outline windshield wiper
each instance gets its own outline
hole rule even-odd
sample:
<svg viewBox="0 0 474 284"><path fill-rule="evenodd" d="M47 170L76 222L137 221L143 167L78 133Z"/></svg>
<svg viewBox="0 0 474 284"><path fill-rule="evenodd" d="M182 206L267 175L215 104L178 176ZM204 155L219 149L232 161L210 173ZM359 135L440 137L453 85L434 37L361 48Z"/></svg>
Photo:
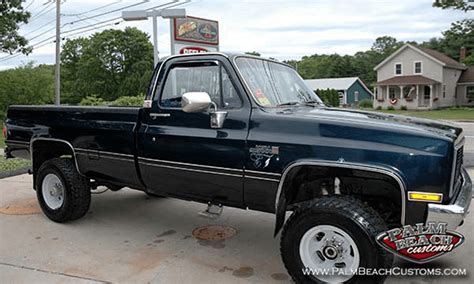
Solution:
<svg viewBox="0 0 474 284"><path fill-rule="evenodd" d="M305 101L304 103L305 105L314 106L316 103L316 105L325 106L324 103L318 102L320 101L312 100L308 100L310 101Z"/></svg>
<svg viewBox="0 0 474 284"><path fill-rule="evenodd" d="M286 106L297 105L301 103L296 101L290 101L292 102L288 102L275 105L278 107L282 106Z"/></svg>

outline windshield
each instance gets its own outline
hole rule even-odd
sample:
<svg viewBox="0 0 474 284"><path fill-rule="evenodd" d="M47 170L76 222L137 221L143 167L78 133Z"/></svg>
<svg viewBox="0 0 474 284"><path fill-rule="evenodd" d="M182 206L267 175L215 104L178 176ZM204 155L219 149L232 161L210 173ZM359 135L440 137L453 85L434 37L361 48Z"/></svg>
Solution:
<svg viewBox="0 0 474 284"><path fill-rule="evenodd" d="M291 68L285 65L270 61L256 58L244 57L237 57L236 64L248 86L255 100L261 105L265 107L276 107L286 105L302 105L311 103L322 104L322 102L316 94L311 90L297 73Z"/></svg>

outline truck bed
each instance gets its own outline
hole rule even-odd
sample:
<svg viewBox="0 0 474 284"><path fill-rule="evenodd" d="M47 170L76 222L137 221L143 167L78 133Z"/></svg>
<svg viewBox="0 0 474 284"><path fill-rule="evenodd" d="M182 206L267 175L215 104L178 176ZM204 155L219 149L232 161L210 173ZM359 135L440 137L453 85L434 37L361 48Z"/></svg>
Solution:
<svg viewBox="0 0 474 284"><path fill-rule="evenodd" d="M31 143L39 138L50 138L64 140L71 144L74 149L80 172L90 177L98 179L102 178L122 184L140 185L134 161L136 152L135 139L135 129L139 120L140 108L136 107L102 107L70 106L14 106L9 106L6 123L9 132L6 143L10 154L15 157L29 158ZM114 157L107 152L116 153ZM117 154L122 155L117 158Z"/></svg>

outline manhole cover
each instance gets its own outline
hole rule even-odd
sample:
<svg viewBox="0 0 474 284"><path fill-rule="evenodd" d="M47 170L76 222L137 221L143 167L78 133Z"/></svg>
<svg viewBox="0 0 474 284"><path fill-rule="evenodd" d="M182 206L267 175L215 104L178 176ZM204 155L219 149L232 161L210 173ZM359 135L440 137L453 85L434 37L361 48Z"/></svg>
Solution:
<svg viewBox="0 0 474 284"><path fill-rule="evenodd" d="M1 214L12 215L26 215L37 214L41 213L41 210L37 202L36 198L33 198L29 199L25 199L21 200L13 201L9 203L4 206L0 207L0 212Z"/></svg>
<svg viewBox="0 0 474 284"><path fill-rule="evenodd" d="M236 229L229 226L215 225L207 225L209 226L204 226L196 228L193 230L192 234L196 239L203 240L207 240L211 241L222 240L227 239L232 237L237 233Z"/></svg>

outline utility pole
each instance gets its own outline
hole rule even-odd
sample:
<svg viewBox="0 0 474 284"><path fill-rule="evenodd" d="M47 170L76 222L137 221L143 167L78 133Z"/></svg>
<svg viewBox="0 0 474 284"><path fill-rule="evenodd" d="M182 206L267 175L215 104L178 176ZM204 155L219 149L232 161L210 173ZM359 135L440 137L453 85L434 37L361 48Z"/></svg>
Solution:
<svg viewBox="0 0 474 284"><path fill-rule="evenodd" d="M156 11L154 9L153 13L154 12L152 17L153 23L153 46L154 50L153 54L154 61L154 65L155 67L158 63L159 58L158 51L158 44L157 19Z"/></svg>
<svg viewBox="0 0 474 284"><path fill-rule="evenodd" d="M55 78L55 105L59 106L60 104L60 39L61 41L60 34L60 8L61 0L56 0L56 47Z"/></svg>

